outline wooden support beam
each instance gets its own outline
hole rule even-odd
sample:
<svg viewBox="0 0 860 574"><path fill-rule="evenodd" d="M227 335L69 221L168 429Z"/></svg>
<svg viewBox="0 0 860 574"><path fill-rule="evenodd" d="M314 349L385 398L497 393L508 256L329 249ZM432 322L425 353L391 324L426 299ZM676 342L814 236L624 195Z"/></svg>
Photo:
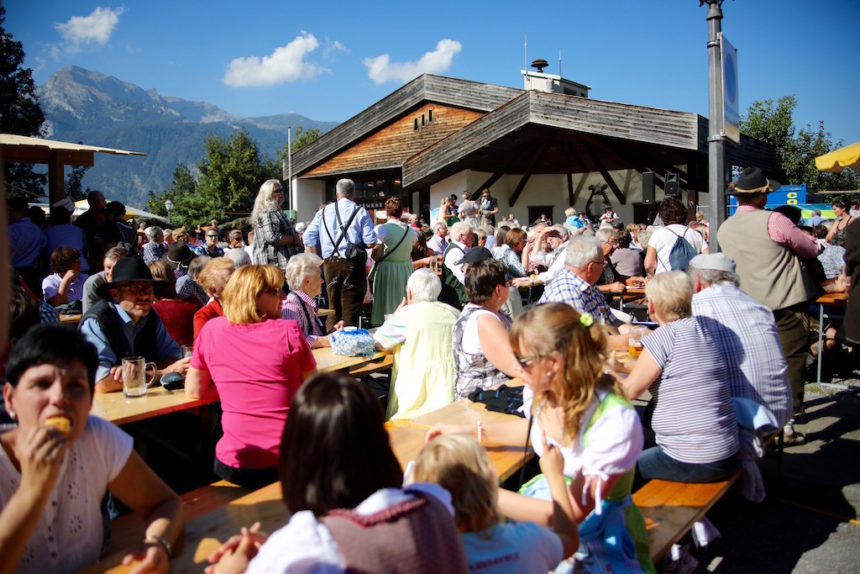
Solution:
<svg viewBox="0 0 860 574"><path fill-rule="evenodd" d="M598 157L593 148L589 146L588 150L596 167L618 200L622 205L626 205L626 198Z"/></svg>
<svg viewBox="0 0 860 574"><path fill-rule="evenodd" d="M570 146L566 144L565 150L567 161L567 182L568 196L569 206L573 207L575 200L575 194L574 194L572 178L571 167L572 162Z"/></svg>
<svg viewBox="0 0 860 574"><path fill-rule="evenodd" d="M497 172L492 175L480 186L475 190L468 193L469 199L472 199L475 195L479 194L482 190L486 188L490 188L493 184L501 178L504 172Z"/></svg>
<svg viewBox="0 0 860 574"><path fill-rule="evenodd" d="M520 181L509 199L509 207L513 207L531 176L534 168L536 166L537 162L542 155L547 144L545 143L539 146L533 155Z"/></svg>
<svg viewBox="0 0 860 574"><path fill-rule="evenodd" d="M64 187L64 168L65 166L60 154L56 152L52 152L50 157L48 174L49 192L49 205L52 205L56 202L61 200L65 196Z"/></svg>
<svg viewBox="0 0 860 574"><path fill-rule="evenodd" d="M579 182L573 195L573 202L570 206L574 206L583 189L585 188L585 184L588 178L588 174L586 173L580 177Z"/></svg>

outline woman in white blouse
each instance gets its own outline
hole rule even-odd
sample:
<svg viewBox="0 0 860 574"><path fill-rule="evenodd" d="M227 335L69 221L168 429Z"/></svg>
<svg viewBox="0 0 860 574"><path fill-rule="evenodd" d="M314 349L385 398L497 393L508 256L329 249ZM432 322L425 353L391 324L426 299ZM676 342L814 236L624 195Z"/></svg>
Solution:
<svg viewBox="0 0 860 574"><path fill-rule="evenodd" d="M176 494L159 478L133 450L131 437L111 423L89 415L93 399L94 378L98 360L95 348L72 328L55 325L43 325L32 328L12 349L6 370L7 382L3 391L7 412L19 424L0 437L0 572L74 572L95 562L104 543L100 504L106 490L147 520L145 535L139 546L125 557L124 564L135 564L132 573L167 572L172 546L181 534L183 525L181 503Z"/></svg>

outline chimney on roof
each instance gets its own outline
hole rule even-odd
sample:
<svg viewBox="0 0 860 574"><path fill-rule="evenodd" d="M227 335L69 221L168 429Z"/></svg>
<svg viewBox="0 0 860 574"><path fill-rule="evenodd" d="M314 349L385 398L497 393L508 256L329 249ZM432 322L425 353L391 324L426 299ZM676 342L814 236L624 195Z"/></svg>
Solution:
<svg viewBox="0 0 860 574"><path fill-rule="evenodd" d="M543 71L549 65L547 61L541 57L532 61L531 66L537 70L522 70L521 72L524 78L524 89L541 91L551 93L558 93L583 97L588 97L588 93L591 87L586 85L571 81L561 77L561 75L550 74Z"/></svg>

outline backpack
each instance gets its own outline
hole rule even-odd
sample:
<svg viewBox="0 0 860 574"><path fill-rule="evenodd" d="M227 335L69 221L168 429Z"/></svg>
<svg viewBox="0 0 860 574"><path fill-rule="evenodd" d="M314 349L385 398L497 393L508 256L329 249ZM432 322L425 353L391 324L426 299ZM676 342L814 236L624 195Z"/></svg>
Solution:
<svg viewBox="0 0 860 574"><path fill-rule="evenodd" d="M683 235L679 235L667 227L665 228L675 235L676 239L669 254L668 263L668 269L675 271L687 271L690 261L697 255L697 251L690 242L685 239L686 231L689 229L685 227Z"/></svg>

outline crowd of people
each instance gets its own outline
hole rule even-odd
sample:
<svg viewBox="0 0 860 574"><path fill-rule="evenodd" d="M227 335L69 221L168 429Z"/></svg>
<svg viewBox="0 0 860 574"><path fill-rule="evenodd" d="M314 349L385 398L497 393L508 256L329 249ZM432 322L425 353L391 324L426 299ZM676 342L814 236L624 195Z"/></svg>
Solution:
<svg viewBox="0 0 860 574"><path fill-rule="evenodd" d="M844 202L833 203L837 220L802 222L792 210L765 211L767 193L779 185L750 168L731 186L740 207L718 230L722 253L709 253L708 225L674 197L660 203L658 225L624 224L610 208L595 222L570 208L563 223L554 225L545 214L527 227L499 214L499 203L486 188L478 196L444 197L431 228L405 212L399 198L388 198L381 224L356 200L353 181L337 181L335 202L323 205L308 224L294 224L283 212L283 185L276 179L261 184L247 230L221 230L216 221L195 230L127 225L124 206L92 191L89 211L72 224L66 206L53 206L51 226L43 230L29 218L26 202L9 200L12 273L11 343L3 361L6 428L0 440L0 571L71 571L95 561L103 545L101 500L107 491L147 519L145 539L126 559L139 561L137 572L164 571L184 524L178 496L135 454L129 434L89 414L95 394L123 390L123 359L140 356L156 365L156 377L181 374L186 396L218 398L223 414L211 469L218 477L252 489L280 480L290 520L270 536L253 527L244 529L210 556L213 572L278 572L297 565L373 571L395 563L410 571L547 572L563 562L577 571L653 571L643 517L631 500L635 486L653 478L685 482L718 482L742 467L751 480L750 499L763 497L749 443L783 429L787 444L802 442L803 377L808 355L860 341L856 289L860 279L859 225ZM524 383L521 418L482 426L437 425L428 432L426 446L407 477L392 452L383 424L387 419L411 419L459 400L470 400L516 377ZM394 356L386 405L362 383L344 375L317 374L312 349L330 345L332 332L357 326L362 317L373 327L376 347ZM543 471L515 492L501 489L481 440L532 446ZM845 325L826 326L825 348L810 348L808 304L829 279L852 290ZM639 358L626 376L614 357L642 327L610 304L630 290L644 288L648 331ZM60 313L81 312L78 329L56 325ZM637 412L631 400L650 395L645 411ZM325 323L317 315L323 300L331 311Z"/></svg>

